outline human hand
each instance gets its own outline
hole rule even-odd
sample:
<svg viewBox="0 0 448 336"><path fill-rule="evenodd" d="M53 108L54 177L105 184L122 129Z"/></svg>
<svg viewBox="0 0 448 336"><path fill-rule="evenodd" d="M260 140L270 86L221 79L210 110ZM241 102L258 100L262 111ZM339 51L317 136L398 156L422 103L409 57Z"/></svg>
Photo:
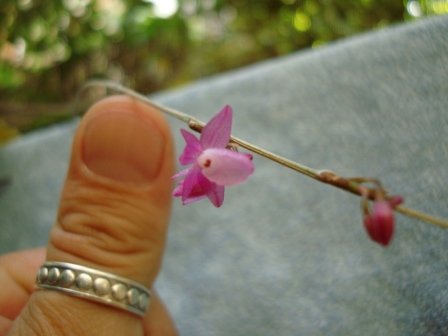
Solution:
<svg viewBox="0 0 448 336"><path fill-rule="evenodd" d="M93 106L83 118L75 134L68 173L62 192L56 223L52 229L47 247L8 254L0 257L0 335L177 335L173 321L161 300L153 290L150 304L144 318L115 307L51 290L34 290L36 273L45 260L71 263L114 274L137 282L148 288L152 288L162 262L170 211L172 184L170 179L174 172L174 148L168 123L158 111L126 96L115 96L104 99Z"/></svg>

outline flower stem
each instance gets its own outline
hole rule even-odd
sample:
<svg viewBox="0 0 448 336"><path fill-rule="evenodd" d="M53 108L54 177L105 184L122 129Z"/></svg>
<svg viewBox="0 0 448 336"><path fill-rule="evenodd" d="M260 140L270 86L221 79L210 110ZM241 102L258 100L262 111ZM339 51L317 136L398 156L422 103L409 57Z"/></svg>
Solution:
<svg viewBox="0 0 448 336"><path fill-rule="evenodd" d="M345 178L340 176L333 172L326 170L317 170L303 165L258 147L238 138L231 136L230 142L235 144L257 154L323 183L328 184L356 195L361 196L359 178ZM98 86L126 94L151 106L170 116L175 118L187 124L194 131L200 132L204 126L204 123L189 115L155 102L147 97L116 82L109 80L88 80L78 93L77 102L81 93L89 87ZM448 221L400 205L396 205L394 210L403 214L443 228L448 229ZM368 198L373 200L374 190L367 187L368 193Z"/></svg>
<svg viewBox="0 0 448 336"><path fill-rule="evenodd" d="M448 229L448 221L444 220L445 219L438 218L428 214L420 212L410 208L400 205L399 205L394 208L394 210L408 216L413 217L426 222L440 227L446 229Z"/></svg>
<svg viewBox="0 0 448 336"><path fill-rule="evenodd" d="M77 100L78 100L81 93L88 88L96 86L99 86L122 93L126 94L151 106L157 109L170 116L175 118L188 124L192 120L200 122L194 118L182 112L176 110L157 103L143 95L116 82L109 80L103 80L99 79L97 80L90 80L85 83L78 93Z"/></svg>

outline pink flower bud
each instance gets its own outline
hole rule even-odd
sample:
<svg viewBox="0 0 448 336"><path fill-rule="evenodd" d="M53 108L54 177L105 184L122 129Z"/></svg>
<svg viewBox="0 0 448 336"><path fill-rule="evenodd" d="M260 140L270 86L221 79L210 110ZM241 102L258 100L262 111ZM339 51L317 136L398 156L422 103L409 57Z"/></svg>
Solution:
<svg viewBox="0 0 448 336"><path fill-rule="evenodd" d="M368 234L372 240L384 246L388 246L391 241L394 231L394 216L393 209L390 203L384 200L374 201L372 213L364 215L364 225Z"/></svg>

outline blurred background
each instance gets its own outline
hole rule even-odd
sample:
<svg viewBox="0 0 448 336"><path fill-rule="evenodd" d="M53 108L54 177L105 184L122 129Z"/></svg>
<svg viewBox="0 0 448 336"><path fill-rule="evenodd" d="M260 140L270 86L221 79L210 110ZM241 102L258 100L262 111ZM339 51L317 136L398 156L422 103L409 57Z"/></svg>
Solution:
<svg viewBox="0 0 448 336"><path fill-rule="evenodd" d="M0 143L25 132L72 117L74 113L71 103L80 87L90 78L110 78L145 94L183 85L192 81L263 60L287 54L305 48L318 48L331 41L368 30L379 29L404 21L414 20L430 15L448 14L448 0L202 0L0 0Z"/></svg>

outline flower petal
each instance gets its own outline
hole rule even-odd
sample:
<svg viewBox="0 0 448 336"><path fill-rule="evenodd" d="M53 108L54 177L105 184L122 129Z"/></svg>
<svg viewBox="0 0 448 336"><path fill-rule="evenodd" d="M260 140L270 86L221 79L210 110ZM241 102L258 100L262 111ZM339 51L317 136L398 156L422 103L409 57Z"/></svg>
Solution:
<svg viewBox="0 0 448 336"><path fill-rule="evenodd" d="M191 133L181 128L181 132L186 142L186 146L183 151L179 159L180 164L185 166L186 165L192 164L196 162L198 156L202 153L204 149L200 141Z"/></svg>
<svg viewBox="0 0 448 336"><path fill-rule="evenodd" d="M237 185L245 181L254 171L254 167L250 157L242 153L234 152L224 148L214 148L210 149L206 149L198 158L198 163L202 168L202 174L211 181L223 186Z"/></svg>
<svg viewBox="0 0 448 336"><path fill-rule="evenodd" d="M199 185L198 178L199 174L201 174L201 167L198 165L194 165L196 166L191 167L189 172L186 177L183 181L182 200L184 202L186 201L192 192L196 187L197 189Z"/></svg>
<svg viewBox="0 0 448 336"><path fill-rule="evenodd" d="M203 199L207 197L207 195L201 193L195 194L197 193L193 193L184 200L182 202L183 205L187 205L187 204L195 202Z"/></svg>
<svg viewBox="0 0 448 336"><path fill-rule="evenodd" d="M220 186L215 184L215 188L206 195L215 207L219 207L223 204L224 198L225 187L224 186Z"/></svg>
<svg viewBox="0 0 448 336"><path fill-rule="evenodd" d="M224 186L220 186L213 182L209 181L202 173L198 175L198 181L200 185L201 188L205 191L206 191L206 195L215 207L219 207L223 204L224 198L225 187Z"/></svg>
<svg viewBox="0 0 448 336"><path fill-rule="evenodd" d="M193 202L198 201L206 197L208 197L207 196L198 183L197 188L195 187L190 194L182 203L185 205ZM173 197L178 197L183 195L183 187L184 181L180 181L177 186L173 192Z"/></svg>
<svg viewBox="0 0 448 336"><path fill-rule="evenodd" d="M227 104L222 110L205 125L201 133L200 141L204 149L211 148L225 148L228 144L230 139L232 122L232 108Z"/></svg>
<svg viewBox="0 0 448 336"><path fill-rule="evenodd" d="M184 181L180 181L178 184L178 185L174 190L172 194L172 196L177 197L178 197L182 196L183 192L183 185Z"/></svg>
<svg viewBox="0 0 448 336"><path fill-rule="evenodd" d="M190 172L193 167L191 167L183 170L171 177L171 179L176 179L180 177L186 176Z"/></svg>

